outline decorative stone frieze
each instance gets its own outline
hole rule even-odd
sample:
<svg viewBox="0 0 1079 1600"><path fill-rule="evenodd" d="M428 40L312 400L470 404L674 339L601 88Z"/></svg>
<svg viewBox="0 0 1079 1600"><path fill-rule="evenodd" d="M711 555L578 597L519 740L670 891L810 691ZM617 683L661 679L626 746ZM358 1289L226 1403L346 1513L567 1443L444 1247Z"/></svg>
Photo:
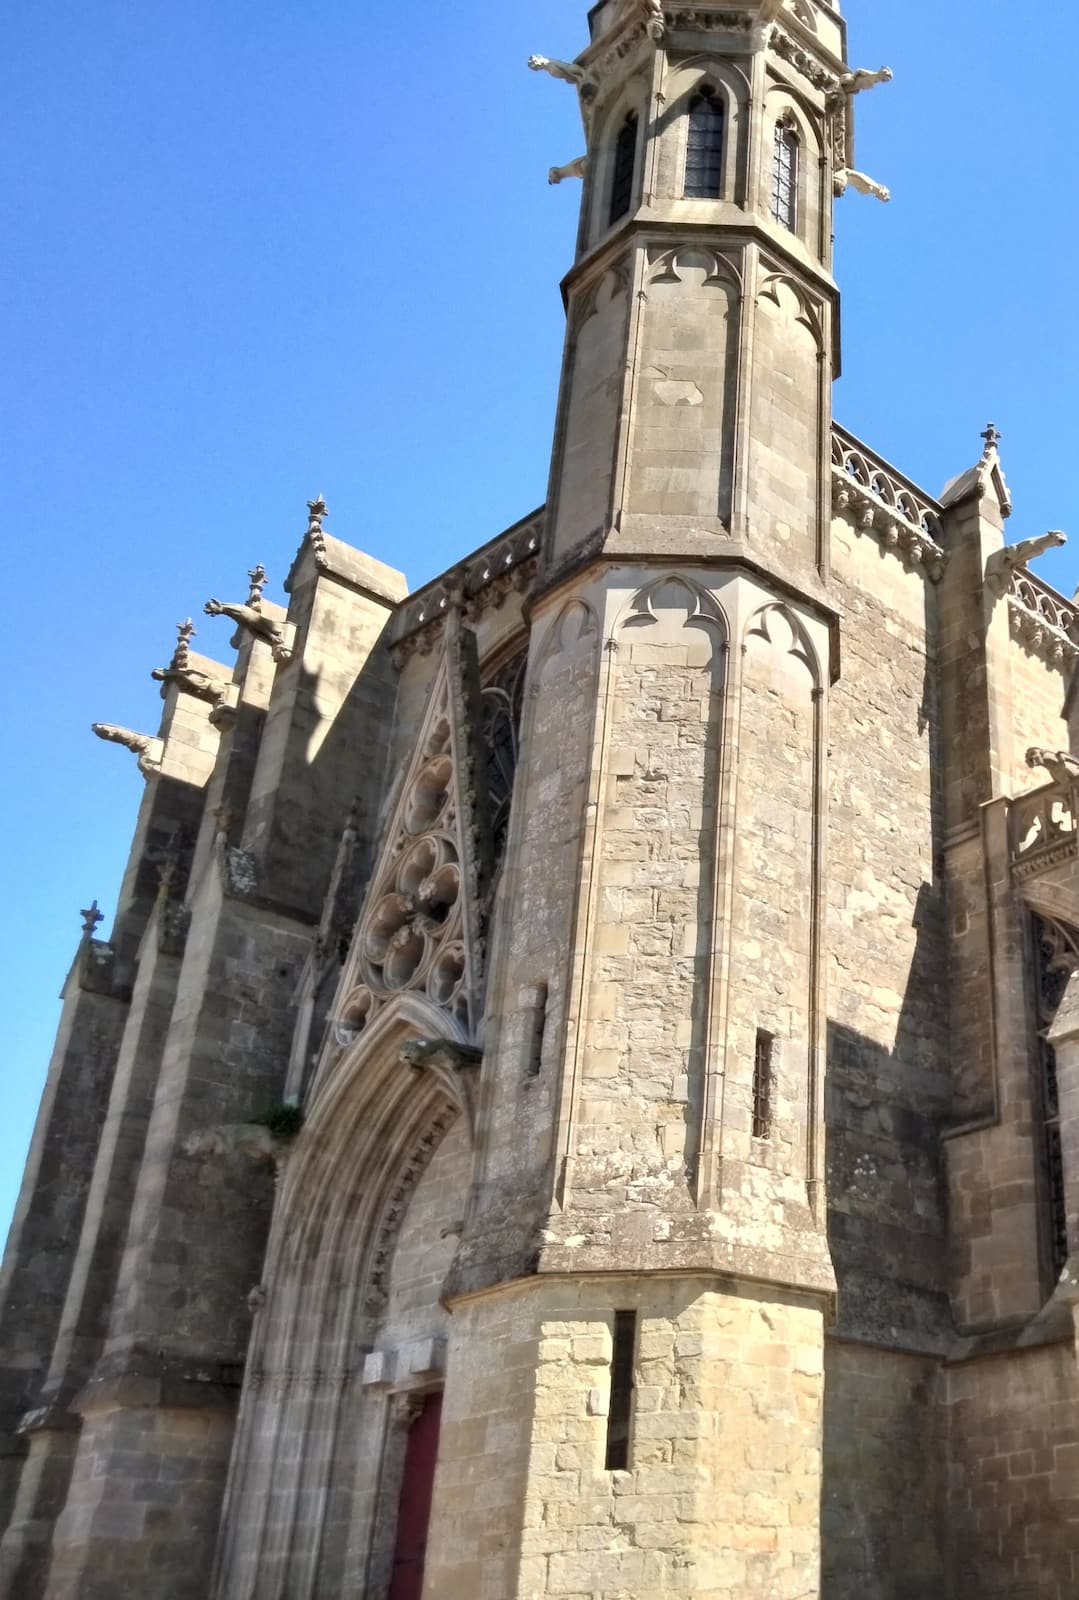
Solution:
<svg viewBox="0 0 1079 1600"><path fill-rule="evenodd" d="M917 567L922 567L932 582L940 581L947 558L940 542L939 508L842 430L834 429L832 447L832 497L835 514L849 516L856 529L875 535L884 549L893 551Z"/></svg>
<svg viewBox="0 0 1079 1600"><path fill-rule="evenodd" d="M779 27L773 29L769 42L774 52L815 88L829 95L838 90L840 81L835 74L829 71L810 53L805 50Z"/></svg>
<svg viewBox="0 0 1079 1600"><path fill-rule="evenodd" d="M1073 661L1079 654L1079 614L1076 607L1038 577L1022 567L1011 570L1007 596L1011 634L1027 648L1053 665Z"/></svg>
<svg viewBox="0 0 1079 1600"><path fill-rule="evenodd" d="M474 621L488 608L500 606L511 591L528 592L534 580L545 512L542 508L483 547L475 556L451 569L416 592L398 610L391 628L392 658L400 668L413 652L428 653L437 641L439 627L455 598L459 600L466 618Z"/></svg>

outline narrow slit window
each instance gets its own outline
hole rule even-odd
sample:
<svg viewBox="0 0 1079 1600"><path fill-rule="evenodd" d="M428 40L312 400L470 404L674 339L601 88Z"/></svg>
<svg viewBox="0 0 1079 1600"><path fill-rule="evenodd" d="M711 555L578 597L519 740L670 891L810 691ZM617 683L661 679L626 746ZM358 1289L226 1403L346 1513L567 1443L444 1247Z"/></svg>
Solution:
<svg viewBox="0 0 1079 1600"><path fill-rule="evenodd" d="M541 1075L543 1048L546 1028L549 990L547 982L541 982L536 986L531 1015L531 1027L528 1058L528 1076L533 1079Z"/></svg>
<svg viewBox="0 0 1079 1600"><path fill-rule="evenodd" d="M752 1089L752 1137L759 1139L767 1139L771 1136L774 1056L774 1036L763 1030L757 1030Z"/></svg>
<svg viewBox="0 0 1079 1600"><path fill-rule="evenodd" d="M615 1312L611 1369L611 1387L608 1420L605 1466L607 1471L624 1470L628 1468L634 1382L634 1370L637 1322L637 1313L633 1310Z"/></svg>
<svg viewBox="0 0 1079 1600"><path fill-rule="evenodd" d="M608 223L612 225L629 212L632 203L638 136L638 117L636 113L630 113L622 124L615 142Z"/></svg>
<svg viewBox="0 0 1079 1600"><path fill-rule="evenodd" d="M719 95L711 87L705 86L690 99L688 111L688 132L684 194L686 198L712 199L719 198L722 192L725 127L724 105Z"/></svg>
<svg viewBox="0 0 1079 1600"><path fill-rule="evenodd" d="M783 120L777 124L775 134L771 201L773 216L784 226L793 231L797 228L797 196L799 176L800 145L797 132L791 121Z"/></svg>

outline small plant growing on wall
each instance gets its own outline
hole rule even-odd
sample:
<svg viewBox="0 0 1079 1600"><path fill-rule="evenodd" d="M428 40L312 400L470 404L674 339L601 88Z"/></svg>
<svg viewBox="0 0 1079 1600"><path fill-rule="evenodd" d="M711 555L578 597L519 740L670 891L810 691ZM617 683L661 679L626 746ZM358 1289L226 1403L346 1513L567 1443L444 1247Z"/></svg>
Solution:
<svg viewBox="0 0 1079 1600"><path fill-rule="evenodd" d="M303 1109L298 1105L279 1102L270 1107L263 1115L255 1119L257 1123L267 1128L277 1140L293 1140L299 1133L305 1121Z"/></svg>

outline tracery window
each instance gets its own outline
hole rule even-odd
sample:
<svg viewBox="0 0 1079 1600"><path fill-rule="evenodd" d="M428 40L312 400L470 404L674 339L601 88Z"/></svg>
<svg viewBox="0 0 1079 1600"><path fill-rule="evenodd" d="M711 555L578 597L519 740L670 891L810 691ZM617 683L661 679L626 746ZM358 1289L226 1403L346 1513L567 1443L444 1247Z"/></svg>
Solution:
<svg viewBox="0 0 1079 1600"><path fill-rule="evenodd" d="M615 145L612 174L608 222L611 226L628 212L632 202L638 138L638 115L631 111L625 119L618 133Z"/></svg>
<svg viewBox="0 0 1079 1600"><path fill-rule="evenodd" d="M689 101L687 147L684 192L686 198L714 199L720 197L722 191L725 132L725 112L722 100L713 88L705 85Z"/></svg>
<svg viewBox="0 0 1079 1600"><path fill-rule="evenodd" d="M493 879L497 879L505 849L513 787L519 751L519 729L527 655L524 649L507 661L482 689L482 734L485 757L487 791L491 822L494 868Z"/></svg>
<svg viewBox="0 0 1079 1600"><path fill-rule="evenodd" d="M1038 1050L1041 1085L1048 1249L1054 1285L1068 1257L1067 1215L1060 1129L1058 1085L1055 1052L1048 1035L1070 976L1079 964L1079 955L1062 928L1046 919L1034 917L1034 928Z"/></svg>
<svg viewBox="0 0 1079 1600"><path fill-rule="evenodd" d="M793 231L797 228L797 199L800 158L800 143L797 131L792 121L785 117L776 124L774 147L771 201L773 217L784 226Z"/></svg>

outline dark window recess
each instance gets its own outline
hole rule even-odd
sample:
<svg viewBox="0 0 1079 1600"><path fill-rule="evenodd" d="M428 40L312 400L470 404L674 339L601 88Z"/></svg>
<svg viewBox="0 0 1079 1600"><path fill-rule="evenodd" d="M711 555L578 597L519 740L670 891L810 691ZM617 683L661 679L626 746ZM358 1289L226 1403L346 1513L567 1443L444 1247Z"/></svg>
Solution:
<svg viewBox="0 0 1079 1600"><path fill-rule="evenodd" d="M725 119L723 102L712 88L704 87L690 99L688 113L688 134L684 194L686 198L718 199L722 192Z"/></svg>
<svg viewBox="0 0 1079 1600"><path fill-rule="evenodd" d="M628 1469L633 1395L637 1315L636 1311L615 1311L611 1372L611 1387L608 1420L605 1468L609 1471Z"/></svg>
<svg viewBox="0 0 1079 1600"><path fill-rule="evenodd" d="M1063 929L1045 919L1035 917L1033 925L1036 964L1038 1051L1044 1142L1046 1217L1050 1263L1055 1284L1065 1264L1069 1251L1064 1173L1060 1131L1058 1084L1055 1051L1047 1036L1053 1022L1069 978L1076 965L1076 952Z"/></svg>
<svg viewBox="0 0 1079 1600"><path fill-rule="evenodd" d="M797 225L797 196L799 173L799 140L795 128L788 122L779 122L775 132L771 201L773 216L784 226L793 231Z"/></svg>
<svg viewBox="0 0 1079 1600"><path fill-rule="evenodd" d="M771 1135L773 1083L774 1036L763 1030L757 1030L752 1087L752 1136L759 1139L767 1139Z"/></svg>
<svg viewBox="0 0 1079 1600"><path fill-rule="evenodd" d="M485 756L485 772L492 838L493 880L497 879L504 855L515 775L519 752L519 731L527 655L522 650L509 659L484 686L481 693L482 737Z"/></svg>
<svg viewBox="0 0 1079 1600"><path fill-rule="evenodd" d="M630 210L633 194L638 136L638 116L631 112L626 118L617 136L614 154L608 224L614 224Z"/></svg>
<svg viewBox="0 0 1079 1600"><path fill-rule="evenodd" d="M528 1076L534 1078L540 1075L542 1067L542 1057L547 1018L548 1000L548 984L544 982L536 986L535 999L532 1011L532 1020L528 1061Z"/></svg>

